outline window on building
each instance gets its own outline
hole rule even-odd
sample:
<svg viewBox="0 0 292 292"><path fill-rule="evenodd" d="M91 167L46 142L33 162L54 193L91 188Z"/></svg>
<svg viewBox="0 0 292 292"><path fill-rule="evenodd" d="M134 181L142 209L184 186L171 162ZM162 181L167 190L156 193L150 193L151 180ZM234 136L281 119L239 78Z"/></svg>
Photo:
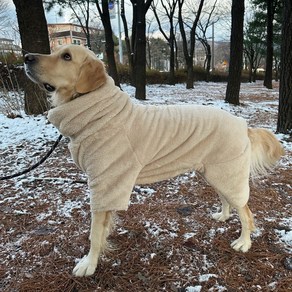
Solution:
<svg viewBox="0 0 292 292"><path fill-rule="evenodd" d="M80 45L81 44L80 40L73 39L73 44Z"/></svg>

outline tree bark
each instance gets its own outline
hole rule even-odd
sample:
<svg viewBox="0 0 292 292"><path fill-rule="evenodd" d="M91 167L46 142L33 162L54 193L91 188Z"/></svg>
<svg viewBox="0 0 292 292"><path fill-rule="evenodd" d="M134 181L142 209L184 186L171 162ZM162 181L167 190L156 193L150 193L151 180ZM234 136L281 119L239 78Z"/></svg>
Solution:
<svg viewBox="0 0 292 292"><path fill-rule="evenodd" d="M284 0L283 18L282 32L281 55L280 85L279 92L279 106L278 117L277 130L278 132L287 134L288 133L292 134L292 70L292 5L291 0Z"/></svg>
<svg viewBox="0 0 292 292"><path fill-rule="evenodd" d="M23 52L24 55L29 52L34 52L46 54L50 54L50 47L46 20L42 0L31 0L28 5L27 1L17 0L13 0L16 10ZM28 114L33 114L35 115L43 113L49 109L49 105L46 94L39 86L28 80L25 86L25 112Z"/></svg>
<svg viewBox="0 0 292 292"><path fill-rule="evenodd" d="M241 80L241 74L243 62L243 32L244 10L244 0L232 0L232 25L231 30L230 53L229 72L226 92L226 96L225 101L235 105L239 105L239 95Z"/></svg>
<svg viewBox="0 0 292 292"><path fill-rule="evenodd" d="M157 13L156 8L156 4L152 4L152 9L159 27L159 29L162 34L166 40L170 48L170 58L169 56L170 66L168 78L168 84L171 85L175 85L175 42L174 21L174 15L176 7L178 0L174 0L171 2L172 1L167 2L168 6L162 1L161 0L161 4L164 9L164 10L169 22L169 35L166 34L162 27L159 15Z"/></svg>
<svg viewBox="0 0 292 292"><path fill-rule="evenodd" d="M126 47L129 66L129 73L131 84L134 85L133 70L133 52L132 52L130 39L128 31L128 26L126 18L125 11L124 0L122 0L121 3L121 16L124 28L125 40Z"/></svg>
<svg viewBox="0 0 292 292"><path fill-rule="evenodd" d="M142 1L137 1L137 15L136 38L134 54L135 58L135 65L134 70L136 78L135 84L136 86L135 98L143 100L146 99L146 36L145 32L146 28L145 9L145 5L144 0L140 0Z"/></svg>
<svg viewBox="0 0 292 292"><path fill-rule="evenodd" d="M104 29L105 33L105 49L107 57L108 65L108 71L109 75L113 78L116 86L120 87L120 82L118 73L115 59L114 48L113 33L111 25L109 12L108 5L108 0L102 0L102 10L97 0L95 0L96 6L100 15Z"/></svg>
<svg viewBox="0 0 292 292"><path fill-rule="evenodd" d="M266 46L267 46L266 53L266 64L265 71L264 86L269 89L272 89L272 84L273 64L273 21L274 17L273 6L273 0L267 0L267 27Z"/></svg>
<svg viewBox="0 0 292 292"><path fill-rule="evenodd" d="M133 69L133 77L135 84L136 89L135 94L135 98L143 100L147 99L146 98L146 21L145 17L148 10L151 4L152 0L131 0L133 7L133 19L132 42L134 56Z"/></svg>
<svg viewBox="0 0 292 292"><path fill-rule="evenodd" d="M183 43L183 49L187 71L187 76L186 89L190 89L194 88L194 78L193 61L195 45L195 33L196 29L201 13L204 4L204 0L200 0L200 2L198 10L194 21L191 28L190 32L189 49L188 46L188 41L186 37L186 31L185 33L184 23L182 15L182 8L184 4L184 0L179 0L178 3L178 9L179 7L178 16L178 21L182 39Z"/></svg>

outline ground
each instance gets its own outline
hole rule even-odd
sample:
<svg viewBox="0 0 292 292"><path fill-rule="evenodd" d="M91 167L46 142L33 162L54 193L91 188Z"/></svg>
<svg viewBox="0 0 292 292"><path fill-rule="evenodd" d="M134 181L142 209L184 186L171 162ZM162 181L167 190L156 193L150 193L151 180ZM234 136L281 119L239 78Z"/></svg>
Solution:
<svg viewBox="0 0 292 292"><path fill-rule="evenodd" d="M220 208L219 200L214 190L196 173L187 173L172 179L151 185L135 186L128 211L117 213L115 229L109 238L113 249L101 257L95 275L85 278L77 278L72 275L72 270L77 261L88 252L90 216L89 209L89 194L86 184L86 176L76 168L67 149L68 140L64 139L47 161L35 170L22 177L0 182L0 231L1 237L0 258L0 291L178 291L292 291L292 210L291 206L292 190L292 146L291 136L277 134L287 152L275 169L267 176L251 181L250 209L254 212L257 229L252 238L252 247L247 253L235 252L229 244L239 236L240 226L238 216L235 212L227 222L215 222L210 215ZM246 119L251 127L265 127L275 132L277 116L278 84L274 84L273 91L263 88L261 83L241 85L241 106L236 107L223 103L226 83L195 83L195 90L185 90L184 85L168 86L148 86L148 104L183 104L188 103L212 105L220 107ZM9 119L0 113L0 150L1 176L22 170L36 161L49 149L59 134L43 117L28 117L22 114L22 118ZM123 89L133 95L134 89L125 85Z"/></svg>

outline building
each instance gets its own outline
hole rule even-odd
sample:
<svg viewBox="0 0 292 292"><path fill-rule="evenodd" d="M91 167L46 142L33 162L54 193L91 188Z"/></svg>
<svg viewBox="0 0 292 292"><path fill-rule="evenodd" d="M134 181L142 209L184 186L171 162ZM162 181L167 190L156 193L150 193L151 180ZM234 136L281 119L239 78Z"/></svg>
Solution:
<svg viewBox="0 0 292 292"><path fill-rule="evenodd" d="M14 56L20 56L22 55L22 51L21 48L13 43L14 41L10 39L4 38L0 38L0 54L3 55L7 55L12 53L16 55Z"/></svg>
<svg viewBox="0 0 292 292"><path fill-rule="evenodd" d="M53 49L58 46L62 45L71 44L75 44L80 45L87 46L87 41L86 36L83 30L81 25L70 23L57 23L53 24L48 24L48 30L50 42L50 46L52 50ZM101 30L94 28L90 28L90 34L95 35L101 34Z"/></svg>

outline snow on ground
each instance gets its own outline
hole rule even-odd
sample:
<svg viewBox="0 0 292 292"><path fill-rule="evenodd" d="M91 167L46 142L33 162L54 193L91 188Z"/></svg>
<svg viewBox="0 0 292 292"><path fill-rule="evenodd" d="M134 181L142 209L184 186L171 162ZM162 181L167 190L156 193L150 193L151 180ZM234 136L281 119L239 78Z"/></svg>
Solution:
<svg viewBox="0 0 292 292"><path fill-rule="evenodd" d="M194 90L186 90L182 83L175 86L161 85L148 85L147 90L148 95L146 101L132 100L146 104L188 104L209 105L221 108L246 119L250 126L265 127L275 132L278 106L278 89L269 90L262 87L261 82L254 84L241 84L241 106L233 106L224 102L226 83L214 83L196 82ZM59 135L56 129L48 123L45 117L41 116L34 117L25 115L21 118L10 119L0 112L0 150L1 176L16 172L38 160L40 155L46 152ZM58 173L64 173L68 177L68 181L61 179L54 180L53 184L58 188L62 189L65 199L61 198L52 204L54 208L46 210L36 215L36 220L40 223L47 219L49 226L61 225L63 220L71 217L74 212L80 212L85 218L86 214L82 207L88 204L88 191L83 188L87 197L70 200L70 193L75 193L79 187L70 183L70 180L85 180L85 176L81 174L74 175L75 167L69 156L64 158L66 165L58 169ZM19 200L18 205L22 204L22 196L26 194L26 200L31 202L30 207L34 207L34 200L38 198L51 205L51 198L41 186L40 179L50 180L55 174L53 168L48 175L48 170L39 168L37 177L30 173L26 178L16 180L13 188L17 191L11 195L5 192L6 182L0 184L0 207L8 208L5 204ZM178 222L169 218L162 224L150 218L145 221L143 217L143 226L150 238L156 237L160 240L170 240L178 236ZM287 252L292 252L292 213L286 217L281 219L281 229L274 229L279 242ZM201 273L197 279L198 285L185 287L185 291L202 291L203 283L212 279L214 285L210 291L227 291L226 287L220 285L217 279L219 275L208 272L211 264L205 257L205 273ZM151 187L136 186L133 191L132 205L142 204L148 199L156 196L157 190ZM279 168L284 170L292 167L292 143L288 135L277 134L288 154L281 160ZM168 186L168 190L179 197L181 185L188 182L197 175L192 173L176 177ZM182 235L187 244L196 234L197 230L201 226L193 226L193 232L186 232ZM19 237L17 241L7 245L7 249L19 246L26 240L30 233L24 233L24 237ZM208 237L212 238L225 232L228 227L208 230ZM32 210L27 204L24 208L12 210L16 215L31 214ZM156 252L140 257L144 264L158 257ZM116 230L121 237L131 234L127 227L119 226ZM134 96L134 88L128 85L122 85L123 90ZM292 198L292 182L287 180L286 185L288 189L287 197ZM25 256L21 249L11 254L12 258ZM185 215L193 211L187 208L183 208L178 211ZM190 267L185 267L185 272L191 275L195 271ZM53 213L58 215L59 221L50 219ZM267 222L275 220L274 215L266 218ZM261 236L261 225L260 227L254 237ZM87 234L86 230L76 230L76 233ZM52 156L51 161L53 162L60 158ZM191 224L187 216L185 220L186 224ZM259 95L268 97L260 100ZM175 272L179 275L183 271L177 267L180 271ZM175 287L181 287L179 280ZM187 202L185 198L181 198L181 202ZM9 259L5 258L5 263L9 264ZM36 232L49 232L41 229ZM275 186L281 187L279 183L275 182ZM47 242L43 242L44 247L49 244ZM13 277L12 272L6 277ZM6 231L13 233L13 229ZM171 251L167 257L172 256ZM258 96L254 101L253 96ZM172 270L177 270L175 265ZM166 198L171 201L172 197ZM119 267L118 261L115 265ZM139 276L143 281L143 276ZM195 183L190 187L194 187ZM179 265L183 265L183 261Z"/></svg>

